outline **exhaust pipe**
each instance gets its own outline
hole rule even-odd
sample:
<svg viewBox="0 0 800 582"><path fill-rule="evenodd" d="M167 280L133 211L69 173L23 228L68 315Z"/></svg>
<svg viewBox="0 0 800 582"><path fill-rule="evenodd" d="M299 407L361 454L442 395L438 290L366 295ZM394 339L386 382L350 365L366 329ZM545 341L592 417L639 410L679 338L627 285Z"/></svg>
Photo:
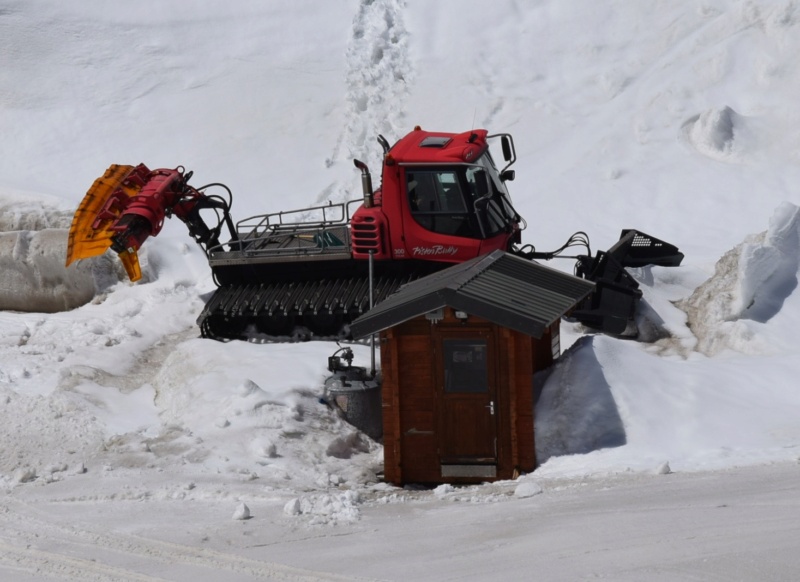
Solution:
<svg viewBox="0 0 800 582"><path fill-rule="evenodd" d="M371 175L367 166L365 163L355 159L354 164L362 173L361 177L364 202L364 208L370 208L374 205L372 189L372 184Z"/></svg>

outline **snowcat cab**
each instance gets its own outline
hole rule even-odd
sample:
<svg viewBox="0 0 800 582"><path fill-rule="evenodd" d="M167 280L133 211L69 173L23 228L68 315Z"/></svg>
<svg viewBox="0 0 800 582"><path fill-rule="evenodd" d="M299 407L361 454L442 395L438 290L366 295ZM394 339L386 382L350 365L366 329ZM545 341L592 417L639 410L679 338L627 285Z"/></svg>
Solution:
<svg viewBox="0 0 800 582"><path fill-rule="evenodd" d="M353 257L366 259L372 251L376 260L416 260L457 263L500 249L508 251L512 242L519 239L519 217L510 205L508 193L488 150L487 131L481 130L456 135L425 132L418 128L389 149L385 147L381 189L374 194L365 192L365 199L369 199L353 216L352 225L355 242ZM373 245L360 245L361 232L370 230L372 224ZM506 172L506 178L513 177L513 172ZM510 137L502 136L511 145Z"/></svg>

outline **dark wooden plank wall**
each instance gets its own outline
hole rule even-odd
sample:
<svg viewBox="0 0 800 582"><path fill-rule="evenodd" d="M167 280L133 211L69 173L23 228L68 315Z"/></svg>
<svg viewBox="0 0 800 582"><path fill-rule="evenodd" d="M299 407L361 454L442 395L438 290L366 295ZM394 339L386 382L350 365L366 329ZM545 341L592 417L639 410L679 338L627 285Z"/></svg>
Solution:
<svg viewBox="0 0 800 582"><path fill-rule="evenodd" d="M406 335L400 337L398 344L400 371L399 387L401 394L399 410L400 414L402 462L403 477L405 482L435 482L439 477L436 407L434 387L435 382L434 375L432 348L430 344L430 322L423 320L409 323L405 329Z"/></svg>
<svg viewBox="0 0 800 582"><path fill-rule="evenodd" d="M380 334L380 351L382 378L382 384L381 388L384 455L384 479L388 482L396 484L402 484L402 474L400 468L400 435L399 408L398 371L399 367L398 354L396 347L396 329L389 329Z"/></svg>
<svg viewBox="0 0 800 582"><path fill-rule="evenodd" d="M532 471L535 467L534 428L533 381L534 365L534 360L532 356L533 346L540 341L518 332L511 333L513 340L509 346L509 353L513 354L513 380L515 401L513 433L517 440L514 462L514 471L516 477L519 473Z"/></svg>

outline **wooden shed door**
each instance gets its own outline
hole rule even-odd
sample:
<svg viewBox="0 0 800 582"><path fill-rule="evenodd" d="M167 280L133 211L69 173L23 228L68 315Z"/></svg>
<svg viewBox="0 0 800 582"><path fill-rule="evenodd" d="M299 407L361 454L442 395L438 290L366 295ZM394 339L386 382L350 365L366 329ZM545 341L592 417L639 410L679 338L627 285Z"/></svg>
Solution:
<svg viewBox="0 0 800 582"><path fill-rule="evenodd" d="M443 332L437 336L438 360L437 372L440 436L439 450L443 476L458 477L492 477L496 469L497 457L497 420L498 416L493 359L494 348L491 334L472 331L469 335ZM483 469L469 465L485 465Z"/></svg>

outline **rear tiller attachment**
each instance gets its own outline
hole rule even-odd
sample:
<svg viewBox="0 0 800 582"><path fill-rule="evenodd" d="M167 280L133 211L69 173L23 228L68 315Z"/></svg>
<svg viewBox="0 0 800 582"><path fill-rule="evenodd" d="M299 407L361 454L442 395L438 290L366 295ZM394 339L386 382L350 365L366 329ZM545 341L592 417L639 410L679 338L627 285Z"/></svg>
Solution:
<svg viewBox="0 0 800 582"><path fill-rule="evenodd" d="M585 245L589 254L576 256L575 274L596 284L595 291L574 309L569 316L589 327L614 335L635 335L635 316L642 293L636 280L626 271L626 267L636 268L649 265L664 266L679 266L684 256L674 245L633 229L624 229L617 243L607 251L598 251L593 257L589 248L588 239L584 233L577 233L560 249L554 252L520 252L525 258L549 260L560 256L561 251L570 246Z"/></svg>
<svg viewBox="0 0 800 582"><path fill-rule="evenodd" d="M633 322L638 303L642 296L638 283L624 268L628 267L635 268L649 265L664 266L679 266L684 256L675 246L648 235L632 229L622 230L620 239L607 251L598 251L595 256L580 256L576 265L576 275L596 283L596 290L571 315L583 324L610 334L625 334L630 322Z"/></svg>

